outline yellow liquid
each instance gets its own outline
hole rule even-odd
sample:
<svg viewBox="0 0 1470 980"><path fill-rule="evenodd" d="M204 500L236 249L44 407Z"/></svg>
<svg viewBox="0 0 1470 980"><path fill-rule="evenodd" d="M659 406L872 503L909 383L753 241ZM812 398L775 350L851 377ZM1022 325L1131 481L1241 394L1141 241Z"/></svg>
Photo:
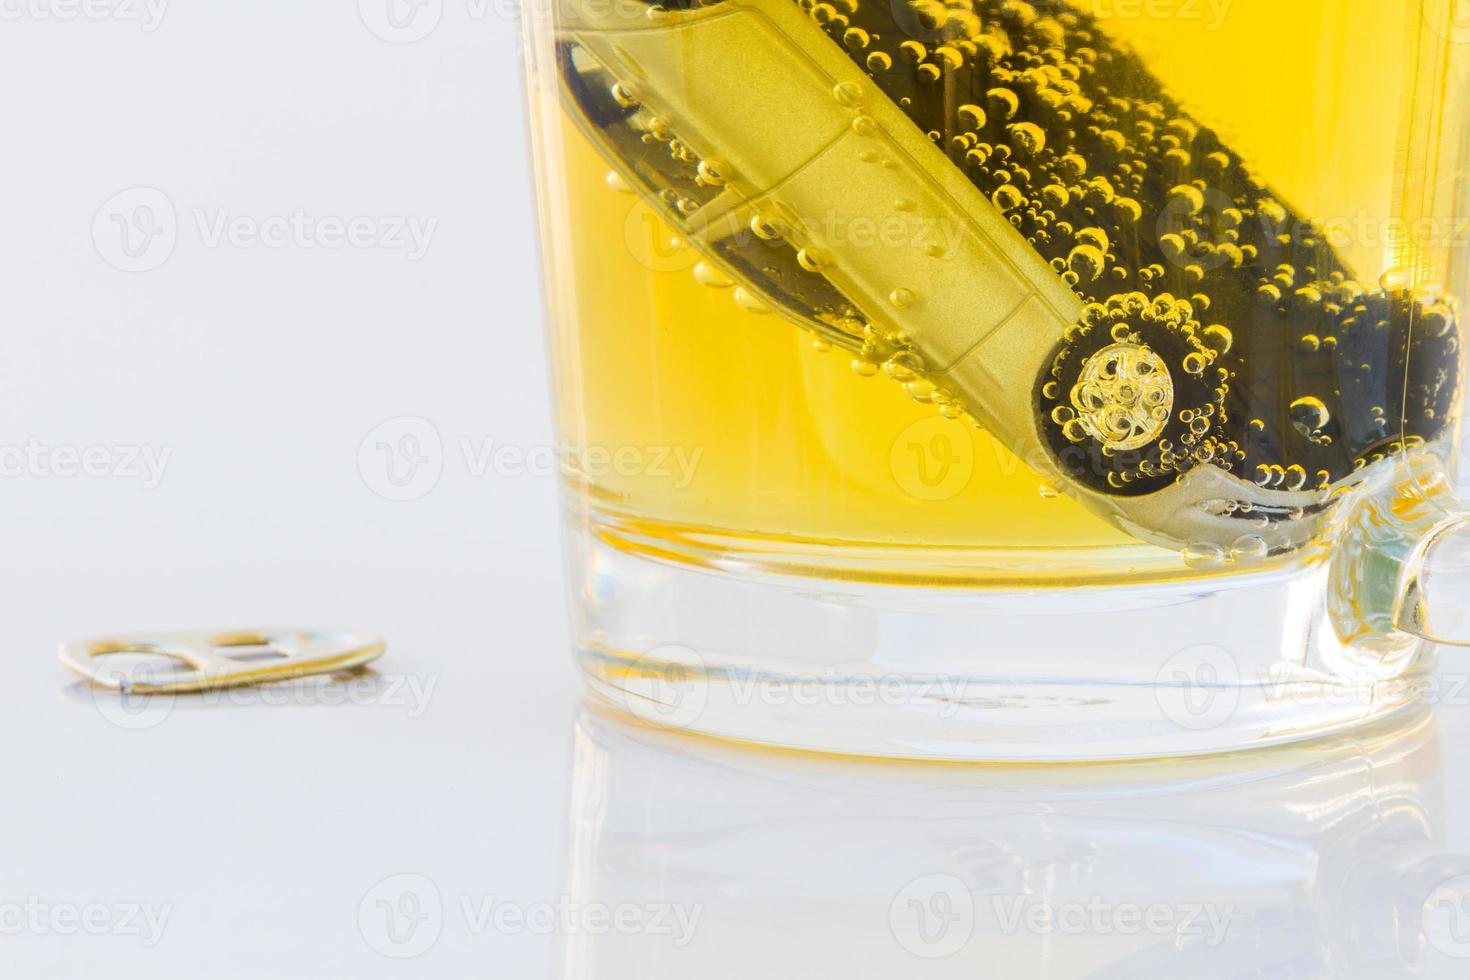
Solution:
<svg viewBox="0 0 1470 980"><path fill-rule="evenodd" d="M1069 556L1072 571L1091 554L1113 558L1112 572L1164 567L1165 557L1062 495L984 431L912 400L900 384L841 349L830 349L777 314L749 309L736 286L708 267L649 206L609 176L609 167L557 103L555 72L543 50L543 75L531 98L540 174L561 431L570 442L602 453L577 485L587 508L626 521L712 531L752 540L984 549ZM1103 17L1104 26L1139 49L1169 89L1217 128L1305 213L1330 217L1403 213L1404 145L1394 136L1414 79L1404 63L1413 56L1411 19L1394 4L1234 0L1217 23L1201 1L1202 18ZM1371 279L1402 263L1402 243L1358 236L1343 248L1344 257ZM1311 39L1311 48L1261 48L1262 37ZM621 450L629 466L606 465ZM1034 578L1056 574L1040 563ZM1109 5L1079 3L1105 14Z"/></svg>
<svg viewBox="0 0 1470 980"><path fill-rule="evenodd" d="M688 245L674 245L675 232L630 193L609 187L607 164L563 116L557 124L566 223L576 231L548 245L574 273L574 289L557 297L558 357L564 386L562 431L581 446L682 449L699 463L686 487L671 460L672 476L601 472L591 482L598 504L633 515L746 533L852 542L1015 547L1125 545L1133 540L1065 497L1043 496L1042 479L984 431L911 400L898 383L880 373L866 377L855 371L851 352L828 349L775 313L754 313L738 304L733 285L707 286L695 275L700 256Z"/></svg>

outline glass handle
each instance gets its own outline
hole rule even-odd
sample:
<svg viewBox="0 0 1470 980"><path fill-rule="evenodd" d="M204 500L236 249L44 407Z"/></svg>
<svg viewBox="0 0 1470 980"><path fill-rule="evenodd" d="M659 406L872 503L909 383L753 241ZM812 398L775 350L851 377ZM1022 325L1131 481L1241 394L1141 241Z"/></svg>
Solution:
<svg viewBox="0 0 1470 980"><path fill-rule="evenodd" d="M1444 515L1427 534L1406 566L1394 625L1402 631L1440 644L1470 647L1470 510Z"/></svg>
<svg viewBox="0 0 1470 980"><path fill-rule="evenodd" d="M1332 559L1332 617L1343 639L1386 639L1415 637L1446 646L1470 647L1470 503L1457 498L1438 458L1423 456L1404 463L1411 473L1383 492L1368 494L1358 506L1335 548Z"/></svg>

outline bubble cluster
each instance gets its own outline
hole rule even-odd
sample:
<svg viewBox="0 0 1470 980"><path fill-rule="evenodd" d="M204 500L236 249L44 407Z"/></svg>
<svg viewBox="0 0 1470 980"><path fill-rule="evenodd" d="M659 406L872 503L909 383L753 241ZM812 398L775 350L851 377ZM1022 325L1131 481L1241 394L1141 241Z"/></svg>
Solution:
<svg viewBox="0 0 1470 980"><path fill-rule="evenodd" d="M1139 291L1112 296L1104 303L1088 302L1078 323L1069 330L1041 386L1041 408L1051 425L1046 429L1055 457L1073 469L1102 474L1102 480L1112 491L1141 492L1169 483L1179 473L1201 463L1228 465L1240 448L1229 436L1228 414L1224 407L1228 376L1223 369L1212 366L1218 356L1200 338L1201 330L1190 303L1165 293L1151 299Z"/></svg>
<svg viewBox="0 0 1470 980"><path fill-rule="evenodd" d="M835 40L860 29L865 44L851 55L873 80L937 144L1088 307L1060 347L1051 373L1036 383L1037 406L1064 469L1077 481L1111 493L1152 493L1195 465L1216 465L1265 489L1324 489L1372 463L1443 433L1458 387L1457 309L1443 297L1414 295L1408 275L1389 275L1369 285L1354 278L1314 223L1292 210L1212 129L1189 114L1165 91L1134 52L1107 36L1090 16L1060 4L1005 0L795 0ZM1148 446L1122 449L1106 424L1087 429L1070 397L1088 358L1111 343L1115 326L1166 363L1190 419L1173 418ZM1130 407L1095 405L1094 415L1125 418Z"/></svg>

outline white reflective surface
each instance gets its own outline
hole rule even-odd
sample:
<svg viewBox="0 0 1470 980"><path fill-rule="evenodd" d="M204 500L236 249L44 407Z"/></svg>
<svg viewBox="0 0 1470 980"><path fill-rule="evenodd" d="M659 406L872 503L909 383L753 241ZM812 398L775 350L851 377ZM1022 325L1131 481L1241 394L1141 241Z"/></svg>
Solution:
<svg viewBox="0 0 1470 980"><path fill-rule="evenodd" d="M754 752L668 736L587 714L579 724L572 809L571 892L585 906L666 908L672 926L666 934L568 934L562 975L569 977L793 976L1314 977L1464 976L1470 952L1465 886L1470 883L1470 856L1452 852L1440 774L1439 732L1429 717L1332 745L1237 758L1143 765L1048 768L967 768L851 763Z"/></svg>
<svg viewBox="0 0 1470 980"><path fill-rule="evenodd" d="M913 766L751 750L577 709L560 650L537 650L545 669L515 669L496 648L404 622L401 642L373 675L195 700L134 704L83 688L38 654L16 673L30 696L5 695L11 753L0 877L0 924L10 976L503 976L577 978L904 977L1463 977L1470 963L1470 782L1454 760L1470 728L1470 708L1458 702L1355 739L1226 759L1080 767Z"/></svg>

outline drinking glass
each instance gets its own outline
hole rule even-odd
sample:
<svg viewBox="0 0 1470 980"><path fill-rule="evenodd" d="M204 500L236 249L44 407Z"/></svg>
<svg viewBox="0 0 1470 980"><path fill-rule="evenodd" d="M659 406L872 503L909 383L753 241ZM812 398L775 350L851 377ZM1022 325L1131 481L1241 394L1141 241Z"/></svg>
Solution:
<svg viewBox="0 0 1470 980"><path fill-rule="evenodd" d="M1458 506L1463 362L1458 314L1465 287L1470 12L1460 0L1349 4L1323 0L540 0L522 12L553 372L565 461L566 542L577 654L592 696L656 723L754 742L845 753L948 759L1096 759L1218 752L1330 734L1404 710L1423 695L1439 646L1470 641L1464 615L1470 530Z"/></svg>

